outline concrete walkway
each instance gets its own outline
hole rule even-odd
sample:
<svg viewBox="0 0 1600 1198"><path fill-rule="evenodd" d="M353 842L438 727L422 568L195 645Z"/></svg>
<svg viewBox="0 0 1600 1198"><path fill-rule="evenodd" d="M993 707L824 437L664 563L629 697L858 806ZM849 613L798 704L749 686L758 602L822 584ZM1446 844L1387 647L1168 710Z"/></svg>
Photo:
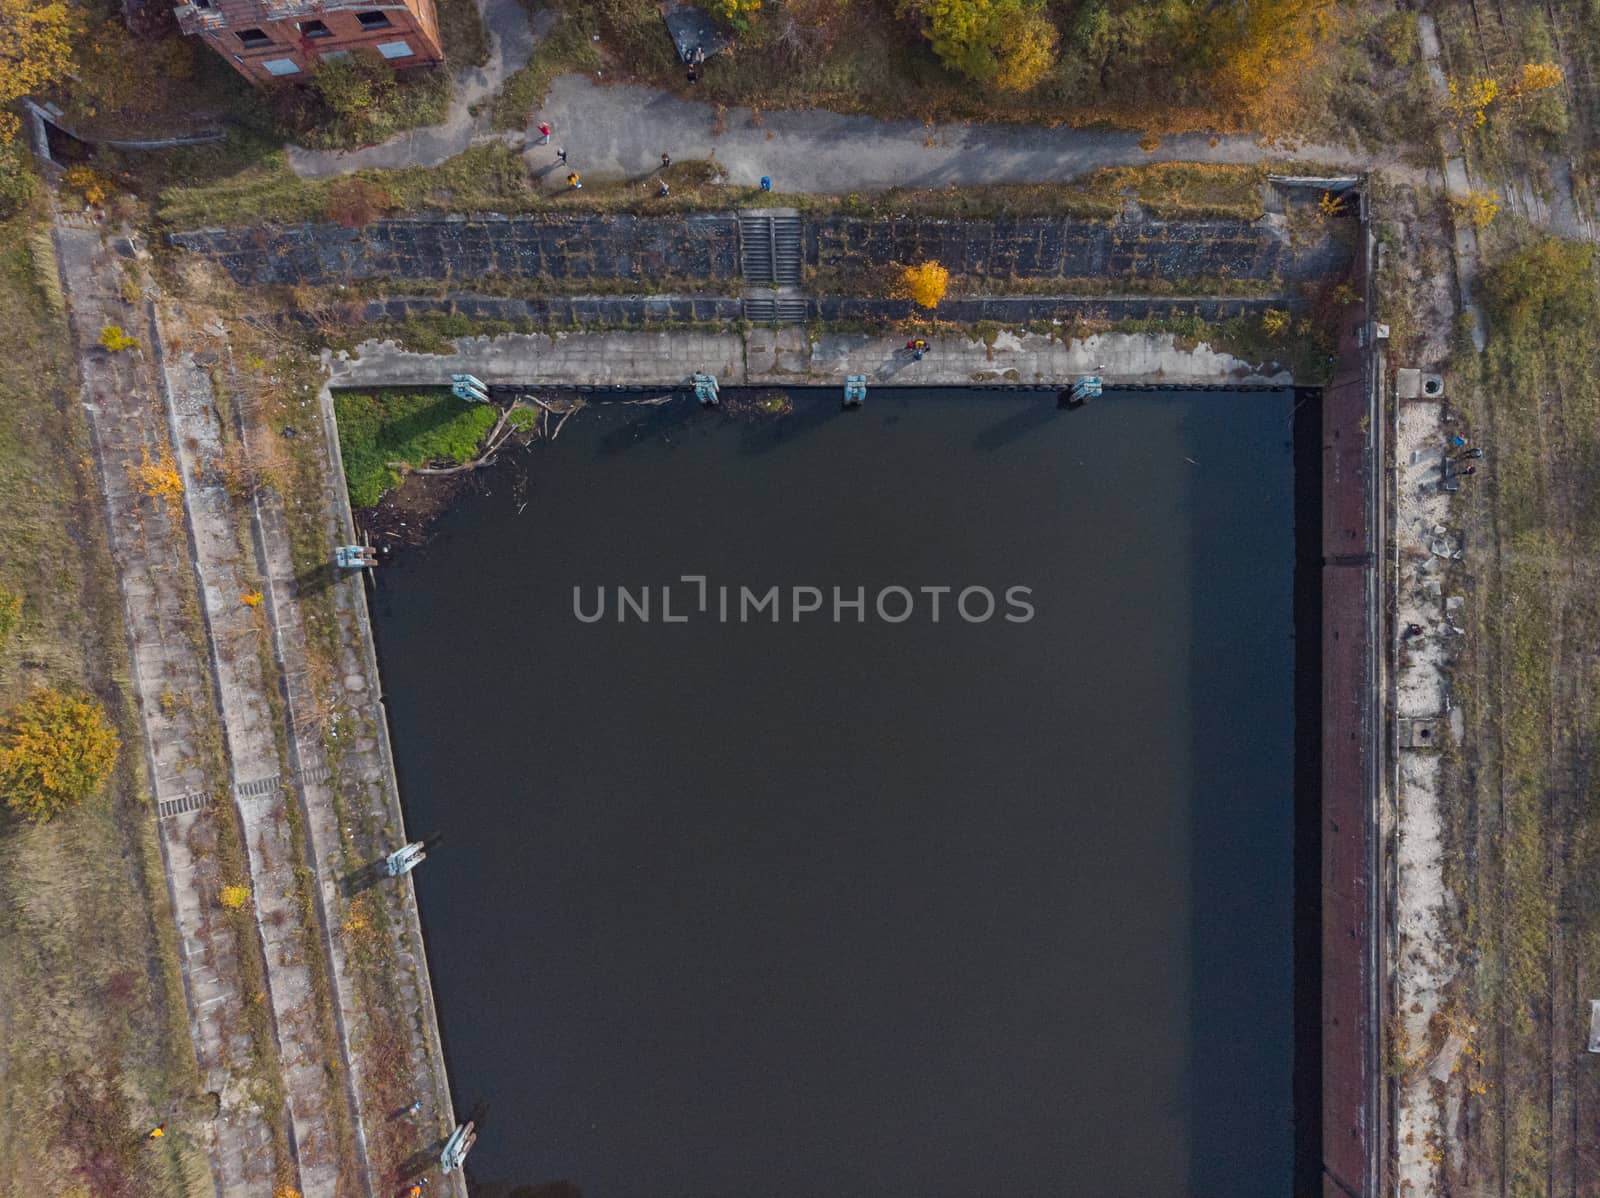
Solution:
<svg viewBox="0 0 1600 1198"><path fill-rule="evenodd" d="M1245 164L1288 158L1342 169L1366 169L1375 165L1408 183L1423 183L1427 173L1390 155L1379 159L1350 147L1315 144L1266 145L1252 135L1189 134L1165 138L1153 152L1141 149L1137 132L1061 127L957 124L935 125L809 110L766 112L757 126L750 108L728 108L719 134L715 106L639 85L603 86L586 74L557 77L543 106L529 122L548 121L555 131L551 146L538 146L525 134L492 132L487 104L478 118L469 109L493 96L558 19L551 9L540 10L531 31L519 0L479 0L492 45L489 66L460 72L446 123L400 135L380 145L353 151L315 151L288 146L289 167L303 178L329 178L363 169L437 165L474 144L495 140L528 147L523 157L546 188L562 188L565 174L556 168L556 148L567 148L570 166L597 180L644 176L658 168L663 151L679 160L716 159L734 184L754 185L768 175L779 192L842 193L910 187L1068 181L1102 167L1168 161Z"/></svg>
<svg viewBox="0 0 1600 1198"><path fill-rule="evenodd" d="M1372 165L1372 156L1347 148L1321 145L1269 146L1248 135L1214 137L1192 134L1164 138L1155 151L1142 150L1137 132L1061 127L956 124L933 125L811 110L764 112L758 127L749 108L729 108L724 115L724 132L716 134L713 106L637 85L602 86L586 75L557 77L540 116L555 128L554 144L567 148L572 167L597 179L640 176L657 169L663 151L680 160L715 158L734 184L754 185L769 175L776 190L793 193L844 193L895 188L1068 181L1101 167L1167 161L1247 164L1290 157L1351 170ZM554 147L530 147L524 157L535 170L554 163ZM1401 167L1420 181L1423 171Z"/></svg>
<svg viewBox="0 0 1600 1198"><path fill-rule="evenodd" d="M1226 383L1288 385L1290 373L1263 369L1202 344L1186 349L1173 334L1102 334L1067 341L1044 334L999 332L991 343L958 333L930 335L929 350L920 362L905 350L902 338L859 334L827 334L811 340L802 326L755 326L747 332L571 332L459 338L453 355L431 355L405 351L391 341L362 343L353 355L323 351L331 387L435 384L450 373L469 372L489 383L524 384L532 380L551 387L633 385L685 388L696 371L713 374L723 386L843 385L848 374L862 374L875 386L1065 385L1085 373L1101 373L1109 383L1172 386Z"/></svg>
<svg viewBox="0 0 1600 1198"><path fill-rule="evenodd" d="M390 169L415 165L432 166L461 153L476 142L503 139L519 145L522 137L514 133L495 133L491 128L491 105L485 103L498 94L506 78L525 64L538 38L554 23L555 15L549 10L541 10L537 27L532 29L520 0L479 0L480 13L490 40L490 59L483 68L467 67L457 70L447 117L443 124L408 131L377 145L350 151L319 151L287 146L290 169L304 178L329 178L367 168ZM473 114L474 106L485 105L478 116Z"/></svg>

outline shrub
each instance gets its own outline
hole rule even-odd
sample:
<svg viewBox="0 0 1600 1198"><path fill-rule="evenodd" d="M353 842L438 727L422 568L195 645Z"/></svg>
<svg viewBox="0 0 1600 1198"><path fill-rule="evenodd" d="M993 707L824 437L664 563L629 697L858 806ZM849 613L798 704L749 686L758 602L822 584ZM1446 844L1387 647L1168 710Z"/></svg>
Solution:
<svg viewBox="0 0 1600 1198"><path fill-rule="evenodd" d="M1500 210L1499 196L1497 192L1470 191L1466 196L1458 198L1452 197L1451 202L1452 206L1473 225L1474 229L1481 229L1489 225Z"/></svg>
<svg viewBox="0 0 1600 1198"><path fill-rule="evenodd" d="M393 195L386 187L374 181L357 177L340 180L331 187L328 194L328 217L345 228L362 227L397 206Z"/></svg>
<svg viewBox="0 0 1600 1198"><path fill-rule="evenodd" d="M1282 310L1267 308L1262 315L1261 321L1263 332L1274 338L1289 329L1290 321L1289 314Z"/></svg>
<svg viewBox="0 0 1600 1198"><path fill-rule="evenodd" d="M222 886L219 896L219 901L224 908L231 910L241 910L251 898L251 891L247 886L235 884Z"/></svg>
<svg viewBox="0 0 1600 1198"><path fill-rule="evenodd" d="M312 82L327 108L336 116L358 128L371 122L376 112L392 105L398 86L394 72L375 52L358 50L345 59L322 62L313 73Z"/></svg>
<svg viewBox="0 0 1600 1198"><path fill-rule="evenodd" d="M42 822L98 791L115 767L121 740L96 700L45 688L9 712L0 723L0 794L13 812L35 822Z"/></svg>
<svg viewBox="0 0 1600 1198"><path fill-rule="evenodd" d="M1553 238L1545 238L1499 258L1485 270L1482 281L1483 302L1493 320L1506 324L1513 334L1536 331L1545 334L1584 330L1600 319L1600 306L1596 300L1592 245L1566 242Z"/></svg>
<svg viewBox="0 0 1600 1198"><path fill-rule="evenodd" d="M63 174L62 179L65 185L81 194L88 205L97 206L103 203L111 184L87 165L77 165L70 168Z"/></svg>
<svg viewBox="0 0 1600 1198"><path fill-rule="evenodd" d="M126 333L119 325L107 325L102 328L99 338L99 344L110 352L116 353L125 350L137 350L140 346L140 342Z"/></svg>

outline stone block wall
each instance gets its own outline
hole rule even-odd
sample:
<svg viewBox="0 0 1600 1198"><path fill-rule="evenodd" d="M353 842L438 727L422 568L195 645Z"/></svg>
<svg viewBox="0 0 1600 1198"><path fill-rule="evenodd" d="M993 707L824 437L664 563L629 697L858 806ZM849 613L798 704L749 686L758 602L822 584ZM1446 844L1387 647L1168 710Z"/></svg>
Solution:
<svg viewBox="0 0 1600 1198"><path fill-rule="evenodd" d="M806 223L804 252L807 266L827 271L847 271L869 265L908 264L936 259L954 274L1035 280L1119 278L1165 280L1231 278L1292 283L1326 277L1351 262L1353 247L1327 235L1296 245L1280 221L1090 222L1048 217L986 220L951 220L912 216L877 220L835 217Z"/></svg>
<svg viewBox="0 0 1600 1198"><path fill-rule="evenodd" d="M377 221L357 230L324 223L169 233L168 244L218 262L238 284L323 285L372 279L460 281L465 289L487 276L546 280L578 292L589 279L740 280L739 233L734 215L458 216ZM1278 220L1100 223L1055 218L952 220L912 217L877 220L827 216L803 220L806 265L830 273L854 271L866 266L939 260L955 274L1034 280L1060 279L1069 293L1071 279L1171 281L1229 278L1261 281L1264 293L1292 291L1297 282L1327 277L1350 262L1351 248L1329 235L1296 243Z"/></svg>
<svg viewBox="0 0 1600 1198"><path fill-rule="evenodd" d="M168 244L217 261L235 282L245 285L326 285L372 279L460 281L468 286L488 275L549 280L640 278L730 279L739 277L738 230L731 214L647 217L628 215L569 217L445 217L378 221L354 230L327 223L200 230L168 234Z"/></svg>

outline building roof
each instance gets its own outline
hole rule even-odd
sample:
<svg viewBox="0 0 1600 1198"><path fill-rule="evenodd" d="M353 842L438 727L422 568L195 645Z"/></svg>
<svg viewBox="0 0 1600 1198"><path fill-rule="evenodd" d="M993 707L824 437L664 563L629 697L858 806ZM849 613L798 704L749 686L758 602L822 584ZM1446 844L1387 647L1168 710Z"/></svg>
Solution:
<svg viewBox="0 0 1600 1198"><path fill-rule="evenodd" d="M198 34L227 29L249 28L267 22L319 17L322 13L353 10L407 9L408 5L392 0L206 0L206 3L188 3L177 6L174 11L180 30L186 34Z"/></svg>

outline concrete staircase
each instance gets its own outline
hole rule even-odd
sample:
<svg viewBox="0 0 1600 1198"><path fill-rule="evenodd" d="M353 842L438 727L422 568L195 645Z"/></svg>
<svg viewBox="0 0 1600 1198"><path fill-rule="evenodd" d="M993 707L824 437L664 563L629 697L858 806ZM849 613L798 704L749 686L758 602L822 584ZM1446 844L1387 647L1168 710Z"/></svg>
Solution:
<svg viewBox="0 0 1600 1198"><path fill-rule="evenodd" d="M755 323L801 323L808 318L808 301L799 291L803 267L802 225L800 215L792 208L741 212L738 217L741 270L746 287L743 297L744 318Z"/></svg>

